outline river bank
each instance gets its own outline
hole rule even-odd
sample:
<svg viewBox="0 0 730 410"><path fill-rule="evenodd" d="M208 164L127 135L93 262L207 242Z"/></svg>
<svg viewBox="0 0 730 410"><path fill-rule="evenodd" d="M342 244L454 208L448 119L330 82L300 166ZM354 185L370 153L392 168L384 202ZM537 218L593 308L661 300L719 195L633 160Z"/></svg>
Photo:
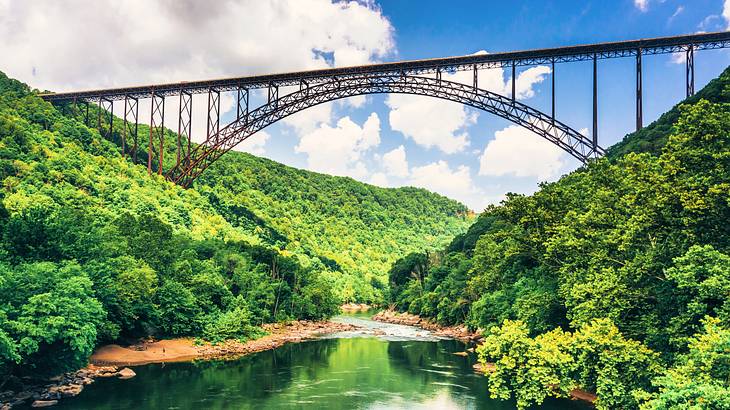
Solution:
<svg viewBox="0 0 730 410"><path fill-rule="evenodd" d="M92 384L98 377L117 377L121 379L127 379L135 376L134 370L123 367L165 362L182 362L200 359L233 359L245 355L277 348L289 343L295 343L315 339L322 335L355 330L357 326L351 324L331 322L294 321L287 323L266 324L262 327L269 334L258 339L245 341L231 340L219 344L197 343L195 339L187 338L142 341L136 344L124 347L116 344L99 347L90 358L88 366L77 371L63 374L44 381L26 385L16 391L0 392L0 410L5 410L32 401L32 407L46 407L56 405L61 398L76 396L81 393L86 385Z"/></svg>
<svg viewBox="0 0 730 410"><path fill-rule="evenodd" d="M466 342L471 342L478 343L484 338L479 332L470 332L466 326L443 326L416 315L394 311L395 310L384 310L373 316L373 320L382 322L414 326L431 331L434 335L453 338ZM579 389L573 389L569 394L572 400L579 400L591 404L595 402L597 398L595 394ZM493 363L476 363L473 367L476 372L483 374L493 372L495 368Z"/></svg>
<svg viewBox="0 0 730 410"><path fill-rule="evenodd" d="M388 323L398 324L418 327L431 332L436 336L452 338L467 342L478 342L482 340L482 335L477 332L472 332L465 326L443 326L428 319L422 318L420 316L407 313L403 313L388 309L380 312L372 317L373 320Z"/></svg>

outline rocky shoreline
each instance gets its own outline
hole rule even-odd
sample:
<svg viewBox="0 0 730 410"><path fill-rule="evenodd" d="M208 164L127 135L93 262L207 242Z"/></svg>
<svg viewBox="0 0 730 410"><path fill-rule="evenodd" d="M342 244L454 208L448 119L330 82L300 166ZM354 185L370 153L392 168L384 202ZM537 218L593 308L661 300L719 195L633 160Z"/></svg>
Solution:
<svg viewBox="0 0 730 410"><path fill-rule="evenodd" d="M26 404L32 400L31 406L35 408L53 406L61 399L78 395L83 391L84 387L94 382L96 378L116 377L126 379L136 376L132 369L119 367L164 362L217 359L233 359L249 354L277 348L287 343L295 343L315 339L321 335L354 330L359 327L352 324L329 322L294 321L287 323L266 324L263 327L269 334L261 338L244 342L232 340L213 345L209 343L198 344L194 339L175 339L155 341L146 340L134 345L124 347L117 345L109 345L101 347L91 356L89 366L77 371L63 374L44 381L25 386L19 391L10 391L0 392L0 410L8 410L15 406Z"/></svg>
<svg viewBox="0 0 730 410"><path fill-rule="evenodd" d="M435 336L447 337L456 339L467 342L472 342L476 343L482 340L483 336L478 332L470 332L466 326L443 326L428 319L422 318L420 316L407 313L401 313L390 309L384 310L376 314L372 319L377 321L418 327L432 332Z"/></svg>

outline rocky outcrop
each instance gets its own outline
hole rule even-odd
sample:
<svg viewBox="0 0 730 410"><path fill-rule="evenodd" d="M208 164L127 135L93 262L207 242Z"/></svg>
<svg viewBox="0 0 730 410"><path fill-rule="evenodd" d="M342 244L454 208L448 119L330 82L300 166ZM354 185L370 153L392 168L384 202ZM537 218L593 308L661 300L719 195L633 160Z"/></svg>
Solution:
<svg viewBox="0 0 730 410"><path fill-rule="evenodd" d="M459 326L444 326L419 316L408 313L403 313L392 310L384 310L373 316L372 320L390 323L399 324L418 327L430 331L437 336L452 338L470 342L480 342L483 336L478 332L470 332L467 327L463 325Z"/></svg>
<svg viewBox="0 0 730 410"><path fill-rule="evenodd" d="M108 377L119 376L118 368L111 366L98 366L90 365L85 368L53 377L47 380L48 383L28 385L16 392L11 391L0 393L0 410L6 410L25 403L32 399L31 407L46 407L56 405L61 398L76 396L81 393L86 385L93 383L95 378L100 377Z"/></svg>

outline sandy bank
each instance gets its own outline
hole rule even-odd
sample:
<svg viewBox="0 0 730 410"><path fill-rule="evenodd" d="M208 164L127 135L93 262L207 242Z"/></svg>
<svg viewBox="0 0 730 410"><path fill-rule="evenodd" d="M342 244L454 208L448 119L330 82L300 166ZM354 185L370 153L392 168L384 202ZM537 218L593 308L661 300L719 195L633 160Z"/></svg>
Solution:
<svg viewBox="0 0 730 410"><path fill-rule="evenodd" d="M187 361L200 358L213 358L227 356L238 356L273 349L288 343L314 339L321 335L345 331L354 330L356 326L349 324L325 322L295 321L284 324L274 324L264 325L264 329L270 334L261 338L244 342L231 340L215 345L207 343L196 345L194 339L188 338L172 339L141 343L126 347L113 344L100 347L90 358L91 364L102 365L131 366L151 363Z"/></svg>
<svg viewBox="0 0 730 410"><path fill-rule="evenodd" d="M347 303L340 306L341 311L346 312L344 313L353 312L369 311L372 307L369 305L362 303Z"/></svg>

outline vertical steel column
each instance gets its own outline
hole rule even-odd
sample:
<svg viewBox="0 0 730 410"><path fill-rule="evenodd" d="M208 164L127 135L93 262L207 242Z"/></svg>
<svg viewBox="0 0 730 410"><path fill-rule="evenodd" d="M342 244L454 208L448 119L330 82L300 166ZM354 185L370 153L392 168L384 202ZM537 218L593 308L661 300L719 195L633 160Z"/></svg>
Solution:
<svg viewBox="0 0 730 410"><path fill-rule="evenodd" d="M474 65L473 70L473 89L476 91L478 88L478 72L477 65Z"/></svg>
<svg viewBox="0 0 730 410"><path fill-rule="evenodd" d="M84 123L87 127L90 126L89 119L89 101L85 100L84 99L85 107L85 119Z"/></svg>
<svg viewBox="0 0 730 410"><path fill-rule="evenodd" d="M440 86L442 78L442 73L440 68L437 68L436 73L436 78Z"/></svg>
<svg viewBox="0 0 730 410"><path fill-rule="evenodd" d="M691 44L686 51L686 96L689 97L693 95L695 91L694 86L694 48Z"/></svg>
<svg viewBox="0 0 730 410"><path fill-rule="evenodd" d="M641 48L637 49L636 62L636 131L642 129L643 125L643 103L642 99L643 95L642 84L642 52Z"/></svg>
<svg viewBox="0 0 730 410"><path fill-rule="evenodd" d="M244 124L248 124L249 106L249 89L238 86L237 89L237 119L244 118ZM300 91L305 88L308 89L308 85L303 79L300 83Z"/></svg>
<svg viewBox="0 0 730 410"><path fill-rule="evenodd" d="M126 147L125 145L131 136L133 140L132 154L133 162L137 162L138 138L138 99L129 95L125 95L124 104L124 130L122 140L123 155L126 155ZM132 117L133 123L130 122L130 116Z"/></svg>
<svg viewBox="0 0 730 410"><path fill-rule="evenodd" d="M213 88L209 88L208 93L208 104L207 127L207 138L209 138L215 134L215 140L218 141L218 136L220 121L220 92Z"/></svg>
<svg viewBox="0 0 730 410"><path fill-rule="evenodd" d="M158 155L158 174L162 175L164 144L164 104L165 100L164 96L160 96L156 95L154 90L152 90L151 112L150 119L150 126L148 152L148 173L152 174L152 162L154 155L154 148L155 142L159 142L160 149Z"/></svg>
<svg viewBox="0 0 730 410"><path fill-rule="evenodd" d="M186 90L180 89L179 112L177 150L176 167L180 166L181 162L187 166L190 158L191 134L192 112L192 94Z"/></svg>
<svg viewBox="0 0 730 410"><path fill-rule="evenodd" d="M268 103L275 102L275 107L273 108L277 109L278 107L278 85L272 84L274 83L270 83L268 89Z"/></svg>
<svg viewBox="0 0 730 410"><path fill-rule="evenodd" d="M597 80L597 56L595 53L593 56L593 132L592 139L594 150L598 145L598 104L597 93L598 89Z"/></svg>
<svg viewBox="0 0 730 410"><path fill-rule="evenodd" d="M516 101L516 68L515 63L516 62L512 61L512 68L511 66L512 72L512 101Z"/></svg>
<svg viewBox="0 0 730 410"><path fill-rule="evenodd" d="M112 138L113 124L113 101L108 99L104 97L99 97L99 109L97 117L97 127L100 133L107 138ZM109 120L108 131L106 136L102 127L102 116L106 116L105 115L104 111L109 112Z"/></svg>
<svg viewBox="0 0 730 410"><path fill-rule="evenodd" d="M554 124L555 120L555 60L553 59L551 63L551 74L552 72L551 81L551 115L552 121Z"/></svg>

